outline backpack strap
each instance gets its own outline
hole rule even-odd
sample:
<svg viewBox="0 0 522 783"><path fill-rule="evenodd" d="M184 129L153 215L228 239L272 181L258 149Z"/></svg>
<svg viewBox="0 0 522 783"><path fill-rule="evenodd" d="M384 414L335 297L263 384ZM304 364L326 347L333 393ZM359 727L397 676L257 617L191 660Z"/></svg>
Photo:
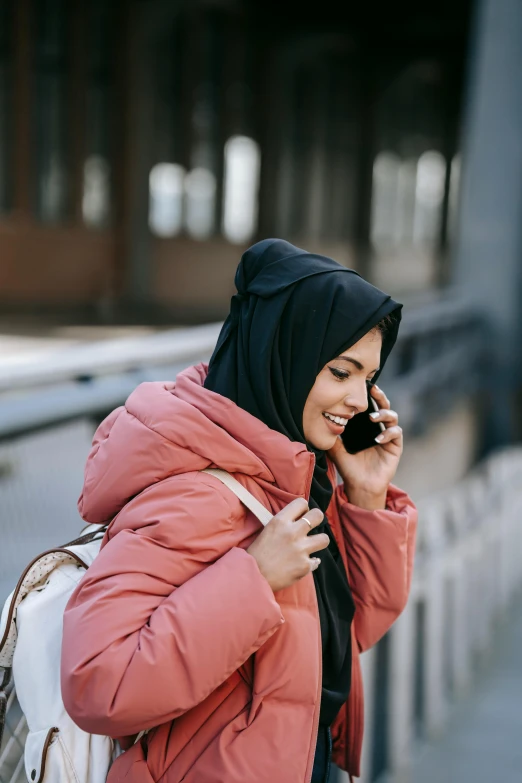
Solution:
<svg viewBox="0 0 522 783"><path fill-rule="evenodd" d="M273 514L266 509L257 499L232 476L225 470L208 468L201 471L215 477L231 490L239 499L259 520L264 526L272 519ZM133 742L135 744L140 741L142 737L148 734L149 730L143 730L138 733Z"/></svg>
<svg viewBox="0 0 522 783"><path fill-rule="evenodd" d="M244 487L232 476L226 471L219 469L213 469L209 468L200 472L207 473L215 477L231 490L239 499L259 520L265 526L273 518L273 514L262 504Z"/></svg>

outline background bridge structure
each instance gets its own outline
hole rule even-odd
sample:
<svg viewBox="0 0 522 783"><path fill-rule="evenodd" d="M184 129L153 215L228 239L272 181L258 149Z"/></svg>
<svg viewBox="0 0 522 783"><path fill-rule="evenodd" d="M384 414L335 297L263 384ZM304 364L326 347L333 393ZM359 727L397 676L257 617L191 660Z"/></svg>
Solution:
<svg viewBox="0 0 522 783"><path fill-rule="evenodd" d="M242 251L256 240L280 236L303 248L334 257L405 304L401 337L381 379L405 430L406 445L396 482L410 492L420 509L419 545L410 603L398 623L363 659L368 704L363 783L475 783L498 778L507 783L520 779L521 588L522 292L522 7L519 0L457 0L311 4L289 0L0 0L0 600L7 596L30 557L74 537L81 526L76 507L86 457L96 425L142 381L173 378L186 365L208 359L234 290L233 276ZM0 783L25 780L20 751L25 729L13 693L9 709L9 732L0 751Z"/></svg>

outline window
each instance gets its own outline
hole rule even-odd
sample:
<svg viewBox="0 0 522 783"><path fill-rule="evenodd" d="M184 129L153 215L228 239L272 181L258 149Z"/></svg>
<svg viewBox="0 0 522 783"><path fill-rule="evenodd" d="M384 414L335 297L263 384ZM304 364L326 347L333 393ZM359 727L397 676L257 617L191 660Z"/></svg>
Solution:
<svg viewBox="0 0 522 783"><path fill-rule="evenodd" d="M187 162L189 170L185 180L185 231L194 239L205 240L214 234L219 224L218 218L219 202L218 178L221 186L221 154L219 134L220 110L221 65L223 58L223 26L225 19L220 10L207 8L203 11L199 20L200 30L200 40L195 45L192 56L197 55L199 62L199 76L191 83L188 91L190 98L190 149Z"/></svg>
<svg viewBox="0 0 522 783"><path fill-rule="evenodd" d="M397 208L397 223L395 231L395 238L397 243L403 245L411 243L413 238L417 187L418 161L414 158L409 158L400 162L398 173Z"/></svg>
<svg viewBox="0 0 522 783"><path fill-rule="evenodd" d="M239 135L229 138L225 145L224 199L223 210L223 232L226 238L232 242L239 243L247 242L255 233L257 225L258 209L258 198L260 163L260 149L258 144L249 137Z"/></svg>
<svg viewBox="0 0 522 783"><path fill-rule="evenodd" d="M180 233L183 223L183 206L185 171L182 166L164 162L155 165L150 173L149 182L149 226L152 232L161 237L172 237Z"/></svg>
<svg viewBox="0 0 522 783"><path fill-rule="evenodd" d="M451 108L448 103L447 71L441 62L432 60L411 63L389 80L379 99L376 109L375 137L378 151L374 164L372 198L371 241L376 251L410 248L419 262L428 268L441 246L443 239L443 221L447 160L440 150L447 150L447 116Z"/></svg>
<svg viewBox="0 0 522 783"><path fill-rule="evenodd" d="M399 156L389 151L380 153L375 159L373 173L371 236L372 243L376 249L381 249L413 244L436 249L440 239L446 165L445 160L441 153L431 149L418 157L401 160Z"/></svg>
<svg viewBox="0 0 522 783"><path fill-rule="evenodd" d="M111 196L110 135L110 72L114 19L111 11L112 5L102 0L92 0L87 6L88 30L88 48L86 110L86 154L83 170L83 189L82 210L83 218L86 224L93 227L102 227L108 224L110 217Z"/></svg>
<svg viewBox="0 0 522 783"><path fill-rule="evenodd" d="M370 234L372 243L376 247L382 247L395 244L397 236L398 218L398 203L401 162L398 156L389 151L383 151L375 158L373 169L372 206L371 227Z"/></svg>
<svg viewBox="0 0 522 783"><path fill-rule="evenodd" d="M36 214L44 221L56 221L66 217L68 209L67 152L66 80L67 74L67 41L68 7L65 0L35 0L35 18L36 48L35 55L35 80L36 92L34 134L36 153Z"/></svg>
<svg viewBox="0 0 522 783"><path fill-rule="evenodd" d="M95 227L102 227L107 224L110 211L110 168L108 160L104 156L93 154L85 160L83 172L83 188L82 209L83 219L87 225Z"/></svg>
<svg viewBox="0 0 522 783"><path fill-rule="evenodd" d="M264 199L263 207L265 224L267 212L277 232L287 235L298 243L302 240L316 242L337 240L353 242L357 227L359 136L357 109L358 88L355 62L352 51L333 49L326 43L312 52L296 51L282 68L280 86L275 89L273 100L278 107L277 132L274 126L272 141L267 144L268 168L273 172L276 185L271 203Z"/></svg>
<svg viewBox="0 0 522 783"><path fill-rule="evenodd" d="M208 238L214 233L215 223L215 209L217 185L216 176L209 168L196 167L185 176L185 227L189 235L195 239L203 240Z"/></svg>
<svg viewBox="0 0 522 783"><path fill-rule="evenodd" d="M440 236L446 165L444 157L437 151L431 150L422 154L418 160L416 181L414 221L413 228L413 241L418 244L434 248L438 245Z"/></svg>
<svg viewBox="0 0 522 783"><path fill-rule="evenodd" d="M149 178L149 228L159 237L173 237L184 234L198 240L207 240L219 231L230 241L241 243L251 238L257 229L260 156L259 144L250 136L251 97L246 81L248 56L237 47L238 20L220 9L191 7L180 12L155 49L154 80L154 159Z"/></svg>

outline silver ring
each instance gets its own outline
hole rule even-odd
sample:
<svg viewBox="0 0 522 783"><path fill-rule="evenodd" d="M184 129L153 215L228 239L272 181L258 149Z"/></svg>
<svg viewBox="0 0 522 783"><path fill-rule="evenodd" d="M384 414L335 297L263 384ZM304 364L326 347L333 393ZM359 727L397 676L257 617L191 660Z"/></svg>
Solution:
<svg viewBox="0 0 522 783"><path fill-rule="evenodd" d="M312 526L309 520L304 516L301 519L307 523L309 526L311 531L312 527Z"/></svg>

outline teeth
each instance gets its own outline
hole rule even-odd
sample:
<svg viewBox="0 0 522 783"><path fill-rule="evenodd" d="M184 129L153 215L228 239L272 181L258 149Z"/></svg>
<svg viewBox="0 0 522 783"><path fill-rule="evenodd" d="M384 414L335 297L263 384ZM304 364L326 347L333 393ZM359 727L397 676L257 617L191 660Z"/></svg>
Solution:
<svg viewBox="0 0 522 783"><path fill-rule="evenodd" d="M336 416L332 416L332 415L328 413L324 413L323 415L330 420L337 424L341 426L346 426L347 422L348 424L348 419L343 418Z"/></svg>

